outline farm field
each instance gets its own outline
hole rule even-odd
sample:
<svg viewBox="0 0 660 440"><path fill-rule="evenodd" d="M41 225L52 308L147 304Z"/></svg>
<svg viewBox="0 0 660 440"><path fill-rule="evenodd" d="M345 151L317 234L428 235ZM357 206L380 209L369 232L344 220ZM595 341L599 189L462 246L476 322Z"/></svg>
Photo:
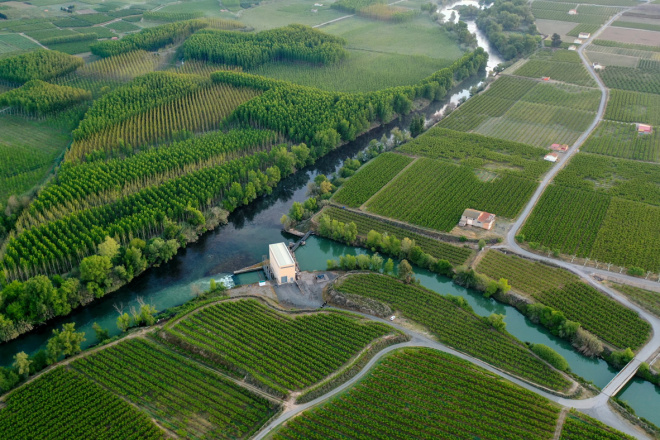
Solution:
<svg viewBox="0 0 660 440"><path fill-rule="evenodd" d="M660 136L657 129L652 134L639 135L635 124L617 122L604 120L598 126L585 142L583 149L586 152L627 159L656 162L660 162ZM631 110L635 108L631 105L627 108Z"/></svg>
<svg viewBox="0 0 660 440"><path fill-rule="evenodd" d="M635 303L657 316L660 316L660 293L624 284L612 283L612 287L625 295Z"/></svg>
<svg viewBox="0 0 660 440"><path fill-rule="evenodd" d="M53 167L55 160L64 150L71 139L55 122L42 121L29 121L22 117L9 115L0 115L0 122L0 155L3 159L0 163L0 206L4 206L10 195L20 196L42 182L49 170Z"/></svg>
<svg viewBox="0 0 660 440"><path fill-rule="evenodd" d="M537 184L535 181L505 174L489 181L480 180L472 167L454 165L443 161L421 158L399 175L382 191L366 203L367 211L441 231L449 231L456 226L463 211L468 208L486 211L507 218L514 218L532 194Z"/></svg>
<svg viewBox="0 0 660 440"><path fill-rule="evenodd" d="M537 19L558 20L556 21L583 23L593 25L601 25L618 12L618 8L601 6L594 6L583 4L577 5L574 3L563 3L552 1L534 1L531 6L533 15ZM567 13L572 9L577 9L577 14L573 15Z"/></svg>
<svg viewBox="0 0 660 440"><path fill-rule="evenodd" d="M596 438L600 440L631 440L634 438L618 431L592 418L574 410L571 410L566 419L562 428L560 440L579 440L587 438Z"/></svg>
<svg viewBox="0 0 660 440"><path fill-rule="evenodd" d="M465 438L545 439L552 435L559 410L546 400L455 357L429 349L403 349L390 354L371 371L366 378L345 392L318 407L311 409L292 419L273 435L273 440L345 438L350 439L434 439L454 436ZM489 396L487 404L482 400L485 393Z"/></svg>
<svg viewBox="0 0 660 440"><path fill-rule="evenodd" d="M366 240L367 234L373 230L381 234L387 232L388 235L395 236L400 239L407 238L414 240L415 244L421 247L423 251L439 259L444 259L455 265L461 265L471 256L472 250L445 243L413 232L406 229L395 226L385 221L381 221L349 210L341 209L332 206L328 206L321 213L346 224L352 222L356 224L359 236Z"/></svg>
<svg viewBox="0 0 660 440"><path fill-rule="evenodd" d="M660 24L656 24L644 22L640 22L628 21L625 19L620 19L611 24L613 26L626 28L633 29L639 29L653 31L660 31Z"/></svg>
<svg viewBox="0 0 660 440"><path fill-rule="evenodd" d="M651 329L649 324L641 319L635 312L623 306L581 281L571 273L561 269L551 267L541 263L533 262L514 256L505 255L491 249L479 263L477 270L495 280L506 278L514 290L527 294L537 301L563 313L567 319L580 323L584 328L605 341L619 348L630 347L636 350L648 339ZM612 322L618 322L618 326L612 326Z"/></svg>
<svg viewBox="0 0 660 440"><path fill-rule="evenodd" d="M533 355L522 343L506 332L496 330L472 312L470 308L465 308L450 298L417 286L404 284L387 276L372 274L361 274L347 277L336 287L339 291L376 300L388 305L394 310L398 310L404 317L425 327L441 342L500 368L544 386L556 389L564 389L569 382L558 372Z"/></svg>
<svg viewBox="0 0 660 440"><path fill-rule="evenodd" d="M569 36L575 37L577 38L581 32L595 33L600 27L600 24L594 24L582 23L575 26L571 31L566 34Z"/></svg>
<svg viewBox="0 0 660 440"><path fill-rule="evenodd" d="M376 193L414 160L406 156L394 153L385 153L380 155L358 170L355 175L351 176L340 188L333 196L333 201L337 203L351 207L358 207L364 203Z"/></svg>
<svg viewBox="0 0 660 440"><path fill-rule="evenodd" d="M540 177L550 166L549 162L541 160L548 150L519 143L507 141L472 133L465 133L436 126L420 136L402 145L398 150L404 153L423 156L435 159L442 159L478 168L512 174L533 179ZM539 99L541 97L543 90L539 90Z"/></svg>
<svg viewBox="0 0 660 440"><path fill-rule="evenodd" d="M600 39L622 43L660 47L660 38L659 40L660 33L652 31L638 29L632 30L620 27L616 27L610 26L603 31L599 36Z"/></svg>
<svg viewBox="0 0 660 440"><path fill-rule="evenodd" d="M605 119L624 122L632 122L644 123L652 125L660 125L660 94L641 93L614 89L610 93L605 115Z"/></svg>
<svg viewBox="0 0 660 440"><path fill-rule="evenodd" d="M547 149L553 143L572 144L594 119L600 97L598 90L566 84L554 83L544 83L532 80L504 76L492 84L489 89L466 102L441 121L438 126L454 130L475 132L484 135L526 144ZM564 59L562 54L558 59Z"/></svg>
<svg viewBox="0 0 660 440"><path fill-rule="evenodd" d="M276 412L278 405L222 377L195 363L143 339L134 338L75 361L72 366L75 370L136 405L161 422L167 429L189 438L230 438L237 439L248 438Z"/></svg>
<svg viewBox="0 0 660 440"><path fill-rule="evenodd" d="M646 93L660 94L660 76L657 72L660 65L660 61L646 60L641 60L636 68L632 68L616 66L611 66L599 72L600 77L608 88L615 89L620 89Z"/></svg>
<svg viewBox="0 0 660 440"><path fill-rule="evenodd" d="M37 438L47 440L55 440L65 438L95 438L149 440L164 439L165 435L146 415L102 387L89 380L79 373L63 367L59 367L10 395L5 399L6 407L0 410L0 430L5 438L17 439L22 438Z"/></svg>
<svg viewBox="0 0 660 440"><path fill-rule="evenodd" d="M595 87L595 82L581 62L579 57L576 52L560 50L550 54L545 51L539 53L514 72L514 75L532 78L550 77L553 80L584 86Z"/></svg>
<svg viewBox="0 0 660 440"><path fill-rule="evenodd" d="M189 353L200 353L207 363L240 377L248 376L253 380L285 396L289 390L303 389L318 382L339 368L371 342L388 334L398 333L386 325L374 323L362 323L358 319L335 313L316 313L293 317L276 311L254 300L226 301L198 311L169 328L160 336L170 343Z"/></svg>

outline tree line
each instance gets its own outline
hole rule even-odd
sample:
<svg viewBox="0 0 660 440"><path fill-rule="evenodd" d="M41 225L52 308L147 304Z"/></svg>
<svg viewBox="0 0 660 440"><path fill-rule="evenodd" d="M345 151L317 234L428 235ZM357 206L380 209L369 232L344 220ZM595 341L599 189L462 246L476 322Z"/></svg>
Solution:
<svg viewBox="0 0 660 440"><path fill-rule="evenodd" d="M0 79L16 83L22 84L34 79L47 80L72 72L83 65L84 61L80 58L60 52L42 49L20 55L5 58L0 60Z"/></svg>
<svg viewBox="0 0 660 440"><path fill-rule="evenodd" d="M11 90L0 95L0 106L11 106L32 114L43 115L63 110L71 106L84 101L91 100L92 96L90 91L72 87L55 85L39 80L31 80L19 88Z"/></svg>

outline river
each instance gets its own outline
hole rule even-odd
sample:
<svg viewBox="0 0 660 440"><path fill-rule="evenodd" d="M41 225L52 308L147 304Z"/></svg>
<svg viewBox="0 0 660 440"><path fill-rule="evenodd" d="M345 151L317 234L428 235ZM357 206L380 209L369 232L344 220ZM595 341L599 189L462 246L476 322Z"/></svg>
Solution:
<svg viewBox="0 0 660 440"><path fill-rule="evenodd" d="M271 194L257 199L248 206L239 208L230 215L228 224L205 234L195 243L180 251L173 260L159 267L150 269L123 288L65 317L53 321L13 341L0 345L0 365L9 365L15 353L24 351L30 354L44 347L53 330L68 322L76 322L76 328L86 334L85 348L97 343L92 326L95 322L110 330L111 336L120 333L116 325L117 310L129 311L131 307L138 307L138 297L152 305L159 311L182 304L192 298L196 291L208 289L211 277L218 280L226 279L233 271L262 260L270 243L295 239L281 230L280 217L287 212L293 202L306 200L306 186L318 174L330 174L337 170L347 158L352 158L365 147L371 139L378 139L395 127L407 128L413 115L409 115L377 128L327 155L316 163L283 180ZM505 315L506 330L521 340L548 345L565 357L573 372L601 387L605 386L616 373L604 361L585 357L573 350L569 343L552 335L544 329L532 323L514 308L484 297L478 292L457 286L449 279L415 267L415 272L422 285L441 294L459 295L466 298L477 314L484 316L494 313ZM346 253L360 253L366 250L349 247L313 236L304 247L298 248L297 257L303 270L326 270L326 259L335 259ZM648 382L635 380L621 395L642 416L660 425L660 391ZM466 81L443 102L434 103L422 113L430 119L447 105L469 95L469 88L482 82L483 76ZM469 29L476 33L478 42L489 53L488 72L502 61L473 21L467 21ZM462 1L439 10L448 18L451 13L450 8L460 4L479 5L475 1ZM256 275L235 278L236 282L254 282Z"/></svg>

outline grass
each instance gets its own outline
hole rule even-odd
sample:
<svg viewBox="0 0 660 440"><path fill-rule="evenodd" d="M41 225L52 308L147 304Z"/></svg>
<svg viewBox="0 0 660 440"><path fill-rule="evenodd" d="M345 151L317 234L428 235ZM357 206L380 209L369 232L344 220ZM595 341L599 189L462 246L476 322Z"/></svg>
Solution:
<svg viewBox="0 0 660 440"><path fill-rule="evenodd" d="M269 419L278 409L276 404L193 362L154 343L135 338L74 361L72 367L111 391L126 399L156 418L168 429L188 438L247 438Z"/></svg>
<svg viewBox="0 0 660 440"><path fill-rule="evenodd" d="M48 45L49 49L70 54L72 55L81 53L90 52L90 45L96 41L90 40L88 41L82 41L65 43L53 44Z"/></svg>
<svg viewBox="0 0 660 440"><path fill-rule="evenodd" d="M18 34L0 34L0 55L13 55L39 48L39 45L27 38Z"/></svg>
<svg viewBox="0 0 660 440"><path fill-rule="evenodd" d="M374 274L360 274L343 279L336 289L349 294L359 302L359 297L368 298L388 305L405 318L425 327L441 342L463 352L481 359L490 364L537 383L555 389L564 389L569 382L559 373L537 358L519 341L505 331L496 330L479 317L462 301L445 296L418 286L405 284L390 277Z"/></svg>
<svg viewBox="0 0 660 440"><path fill-rule="evenodd" d="M141 29L141 27L135 25L129 22L122 20L116 22L108 24L104 27L111 29L120 33L132 32L137 31Z"/></svg>
<svg viewBox="0 0 660 440"><path fill-rule="evenodd" d="M344 393L292 419L272 436L274 440L308 439L323 440L331 438L354 439L377 438L381 439L422 440L446 438L484 439L489 438L525 439L532 440L551 438L559 411L547 400L456 357L426 348L402 349L388 355L362 380ZM489 395L487 401L483 401L483 395Z"/></svg>
<svg viewBox="0 0 660 440"><path fill-rule="evenodd" d="M384 153L371 161L359 170L355 175L348 179L334 195L333 200L337 203L353 207L358 207L364 203L377 192L400 172L413 160L406 156L393 153Z"/></svg>
<svg viewBox="0 0 660 440"><path fill-rule="evenodd" d="M348 50L349 55L347 59L338 64L325 66L313 66L305 64L281 63L269 63L251 71L252 73L284 80L329 91L354 92L364 92L380 90L389 87L414 84L451 63L451 60L435 59L426 56L373 52L361 50Z"/></svg>
<svg viewBox="0 0 660 440"><path fill-rule="evenodd" d="M643 289L636 287L623 284L614 284L611 286L625 295L631 300L648 311L660 317L660 293Z"/></svg>
<svg viewBox="0 0 660 440"><path fill-rule="evenodd" d="M497 280L504 278L508 280L513 289L526 294L535 300L562 312L570 320L578 322L586 329L600 338L621 348L629 347L636 349L646 341L650 333L650 325L639 317L637 313L627 308L579 280L576 276L567 271L537 262L532 262L513 255L507 255L490 249L479 263L477 270L491 278ZM611 326L612 322L618 322L618 326Z"/></svg>
<svg viewBox="0 0 660 440"><path fill-rule="evenodd" d="M388 221L380 220L352 211L329 206L324 209L322 213L330 217L344 223L354 222L356 224L359 236L365 240L368 233L372 230L381 233L386 233L391 236L395 236L399 239L407 238L414 240L415 244L421 247L424 252L429 254L438 259L444 259L455 265L461 265L471 256L472 252L469 248L460 247L445 243L394 225Z"/></svg>
<svg viewBox="0 0 660 440"><path fill-rule="evenodd" d="M0 155L3 159L0 164L0 205L4 204L11 194L20 196L42 182L52 167L56 158L61 154L71 139L64 131L55 127L51 122L30 120L18 116L0 115Z"/></svg>
<svg viewBox="0 0 660 440"><path fill-rule="evenodd" d="M274 310L254 300L224 302L198 311L161 333L162 337L188 352L201 355L207 362L240 378L247 376L249 381L255 381L283 395L289 390L303 389L321 380L343 365L372 341L395 331L386 325L368 322L364 323L354 318L336 313L317 313L294 317Z"/></svg>

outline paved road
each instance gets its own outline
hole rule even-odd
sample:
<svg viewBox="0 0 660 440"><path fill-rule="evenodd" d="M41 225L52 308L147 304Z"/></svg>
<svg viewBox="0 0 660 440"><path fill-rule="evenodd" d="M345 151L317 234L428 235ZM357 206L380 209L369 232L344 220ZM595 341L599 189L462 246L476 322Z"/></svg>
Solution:
<svg viewBox="0 0 660 440"><path fill-rule="evenodd" d="M388 347L376 354L358 374L348 381L326 394L308 403L292 406L271 422L255 436L253 440L261 440L268 436L273 429L304 411L319 404L348 389L370 372L372 368L382 357L395 350L406 347L425 347L435 349L458 357L474 364L517 385L568 408L575 408L619 430L639 439L645 439L649 438L638 431L611 409L608 404L608 396L601 394L591 399L577 400L562 398L533 386L494 367L480 360L455 350L409 329L392 322L366 314L356 313L366 318L392 326L402 331L411 337L410 341Z"/></svg>

